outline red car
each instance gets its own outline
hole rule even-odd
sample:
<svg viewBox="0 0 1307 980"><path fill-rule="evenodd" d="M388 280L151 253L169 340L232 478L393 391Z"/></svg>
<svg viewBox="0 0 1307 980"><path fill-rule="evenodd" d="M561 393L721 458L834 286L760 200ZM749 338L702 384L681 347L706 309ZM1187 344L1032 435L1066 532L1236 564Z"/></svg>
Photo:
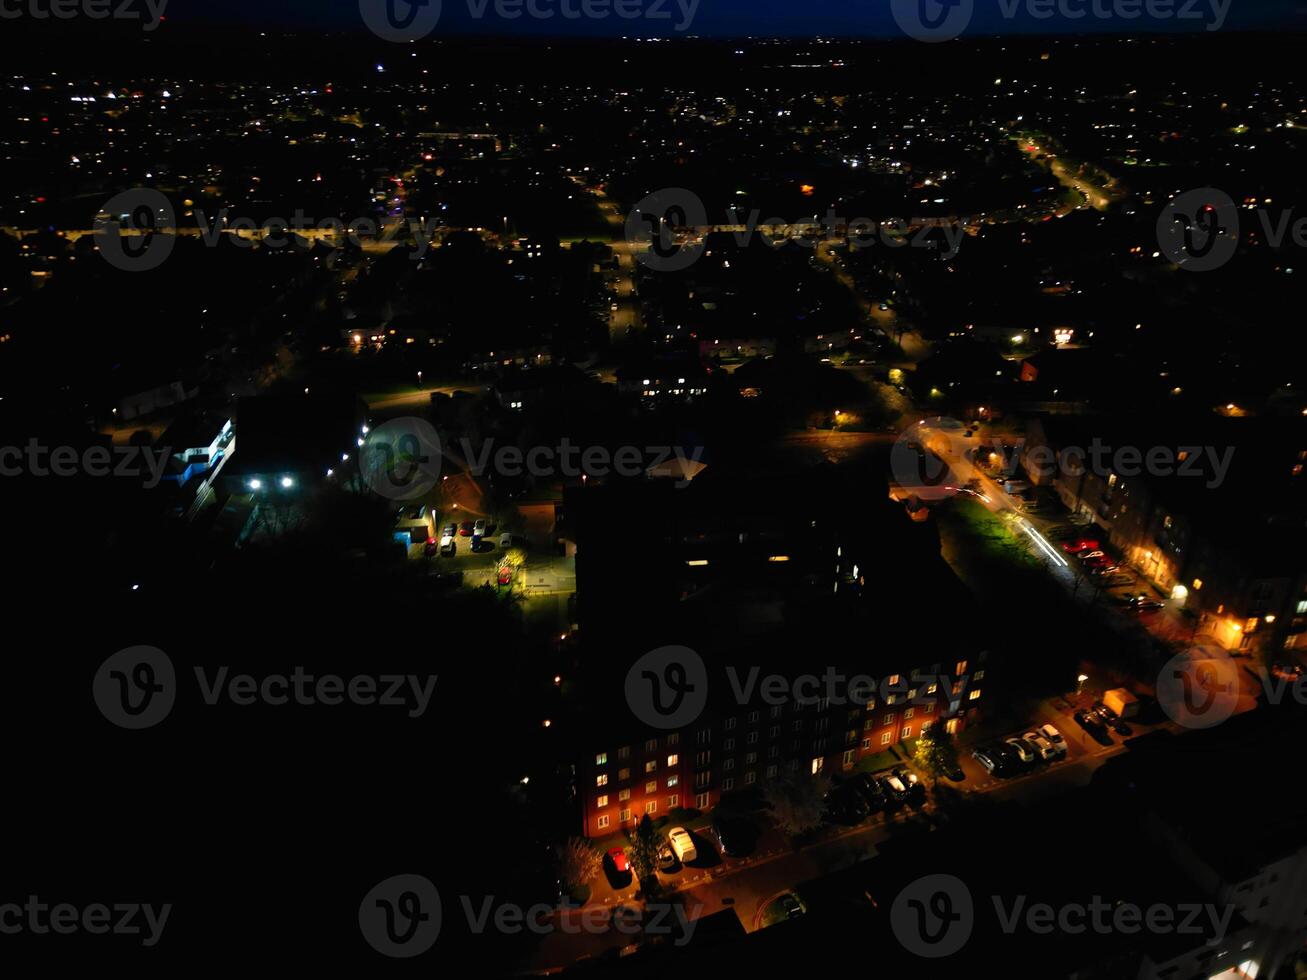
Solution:
<svg viewBox="0 0 1307 980"><path fill-rule="evenodd" d="M460 524L459 531L460 536L471 537L474 530L474 523L470 521L465 521Z"/></svg>
<svg viewBox="0 0 1307 980"><path fill-rule="evenodd" d="M498 575L498 581L501 586L505 586L511 584L513 573L511 567L507 566L499 568Z"/></svg>
<svg viewBox="0 0 1307 980"><path fill-rule="evenodd" d="M1062 544L1063 550L1070 554L1074 554L1079 552L1095 550L1099 549L1100 544L1097 540L1085 538L1075 540Z"/></svg>
<svg viewBox="0 0 1307 980"><path fill-rule="evenodd" d="M606 853L617 873L626 873L630 870L628 860L622 848L619 847L611 849Z"/></svg>

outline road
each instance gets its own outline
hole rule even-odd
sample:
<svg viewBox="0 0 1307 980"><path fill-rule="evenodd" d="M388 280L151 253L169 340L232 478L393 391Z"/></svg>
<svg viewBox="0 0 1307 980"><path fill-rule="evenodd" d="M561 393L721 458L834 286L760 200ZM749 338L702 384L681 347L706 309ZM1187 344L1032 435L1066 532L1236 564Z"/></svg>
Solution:
<svg viewBox="0 0 1307 980"><path fill-rule="evenodd" d="M1106 210L1108 206L1121 196L1109 185L1096 185L1073 172L1068 165L1042 143L1033 137L1018 138L1022 149L1033 158L1044 157L1041 161L1063 186L1078 192L1083 196L1086 205L1100 211Z"/></svg>
<svg viewBox="0 0 1307 980"><path fill-rule="evenodd" d="M609 321L610 341L615 344L629 339L632 333L637 333L643 329L642 316L635 281L636 270L633 245L625 237L625 217L620 211L617 204L600 188L586 188L596 198L596 203L608 226L610 235L610 244L618 263L618 269L612 281L616 309L610 311ZM577 183L584 186L583 182L577 179Z"/></svg>

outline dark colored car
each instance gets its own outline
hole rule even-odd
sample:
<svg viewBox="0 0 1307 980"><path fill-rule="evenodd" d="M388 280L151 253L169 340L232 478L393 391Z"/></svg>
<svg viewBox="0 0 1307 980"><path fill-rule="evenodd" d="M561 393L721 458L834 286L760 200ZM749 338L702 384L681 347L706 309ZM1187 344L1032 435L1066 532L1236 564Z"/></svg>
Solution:
<svg viewBox="0 0 1307 980"><path fill-rule="evenodd" d="M473 521L464 521L459 526L459 536L469 537L473 535L475 526Z"/></svg>
<svg viewBox="0 0 1307 980"><path fill-rule="evenodd" d="M870 810L865 800L848 786L838 786L828 792L824 800L826 812L834 822L849 824L856 824L869 815Z"/></svg>
<svg viewBox="0 0 1307 980"><path fill-rule="evenodd" d="M876 779L869 773L859 773L854 776L850 782L854 789L862 795L873 813L885 809L887 801L884 789Z"/></svg>
<svg viewBox="0 0 1307 980"><path fill-rule="evenodd" d="M1092 710L1106 726L1122 736L1129 736L1132 732L1130 726L1111 709L1101 702L1096 702Z"/></svg>
<svg viewBox="0 0 1307 980"><path fill-rule="evenodd" d="M1078 725L1093 738L1102 745L1109 745L1113 744L1106 727L1096 714L1088 711L1081 710L1074 713L1073 718Z"/></svg>
<svg viewBox="0 0 1307 980"><path fill-rule="evenodd" d="M745 818L715 815L712 824L712 829L724 856L731 857L739 857L751 852L755 843L756 831Z"/></svg>
<svg viewBox="0 0 1307 980"><path fill-rule="evenodd" d="M1164 602L1141 594L1133 596L1126 600L1126 605L1132 610L1141 612L1146 611L1158 610L1164 607Z"/></svg>

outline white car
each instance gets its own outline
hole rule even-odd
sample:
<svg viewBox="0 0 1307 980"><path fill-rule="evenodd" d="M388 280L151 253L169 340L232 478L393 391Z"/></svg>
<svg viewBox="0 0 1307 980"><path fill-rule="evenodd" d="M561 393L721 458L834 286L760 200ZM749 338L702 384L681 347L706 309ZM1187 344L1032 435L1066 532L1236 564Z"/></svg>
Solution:
<svg viewBox="0 0 1307 980"><path fill-rule="evenodd" d="M1056 757L1059 753L1050 741L1039 732L1027 732L1022 737L1025 742L1033 746L1039 757L1044 760L1049 760Z"/></svg>
<svg viewBox="0 0 1307 980"><path fill-rule="evenodd" d="M487 524L486 520L483 518L481 519L477 519L474 524L473 536L478 537L482 537L486 534Z"/></svg>
<svg viewBox="0 0 1307 980"><path fill-rule="evenodd" d="M1012 737L1004 740L1006 744L1012 748L1022 763L1028 763L1034 761L1036 754L1034 747L1025 742L1024 738Z"/></svg>
<svg viewBox="0 0 1307 980"><path fill-rule="evenodd" d="M499 543L499 547L504 549L511 548L514 543L514 535L510 532L505 532L500 536Z"/></svg>
<svg viewBox="0 0 1307 980"><path fill-rule="evenodd" d="M1044 724L1037 729L1038 733L1048 740L1055 750L1060 754L1065 754L1067 750L1065 739L1053 725L1049 724Z"/></svg>
<svg viewBox="0 0 1307 980"><path fill-rule="evenodd" d="M694 861L697 857L697 852L692 837L684 827L674 827L668 831L668 841L678 860L683 864Z"/></svg>

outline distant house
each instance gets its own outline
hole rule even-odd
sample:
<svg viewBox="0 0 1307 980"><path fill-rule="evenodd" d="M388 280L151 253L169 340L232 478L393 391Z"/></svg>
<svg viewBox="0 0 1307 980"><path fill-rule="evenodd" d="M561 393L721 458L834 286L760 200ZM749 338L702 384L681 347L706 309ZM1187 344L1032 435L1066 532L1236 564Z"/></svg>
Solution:
<svg viewBox="0 0 1307 980"><path fill-rule="evenodd" d="M317 485L328 478L328 472L357 454L359 442L364 436L365 414L363 403L351 395L297 395L248 397L238 400L234 424L239 446L223 469L223 487L231 492L264 494L296 491L299 487Z"/></svg>
<svg viewBox="0 0 1307 980"><path fill-rule="evenodd" d="M180 404L198 395L198 389L187 389L181 380L175 380L122 397L118 403L118 417L123 421L131 421L154 412Z"/></svg>
<svg viewBox="0 0 1307 980"><path fill-rule="evenodd" d="M651 358L624 366L616 372L618 391L625 394L634 394L646 401L655 401L668 399L688 401L707 393L708 372L698 360L686 357L670 358Z"/></svg>
<svg viewBox="0 0 1307 980"><path fill-rule="evenodd" d="M541 367L509 373L491 383L491 392L503 408L514 410L529 410L563 403L572 398L584 387L591 383L589 377L570 364L564 364Z"/></svg>

